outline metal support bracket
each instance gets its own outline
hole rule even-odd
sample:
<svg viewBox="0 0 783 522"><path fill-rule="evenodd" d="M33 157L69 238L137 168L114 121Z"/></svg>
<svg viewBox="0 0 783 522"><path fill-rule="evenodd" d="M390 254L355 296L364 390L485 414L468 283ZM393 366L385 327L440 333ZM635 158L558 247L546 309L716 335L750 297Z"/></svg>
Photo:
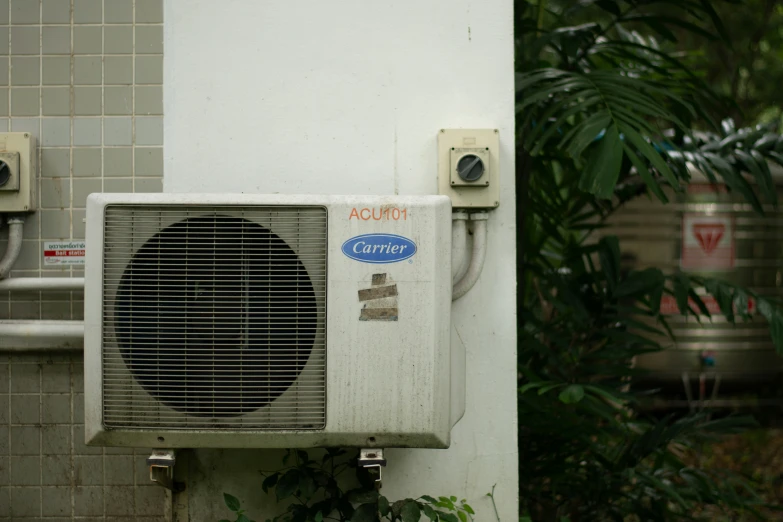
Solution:
<svg viewBox="0 0 783 522"><path fill-rule="evenodd" d="M384 450L372 448L373 449L360 449L360 452L358 460L358 465L368 470L368 471L372 476L376 476L375 481L376 489L380 489L382 482L382 468L386 466L387 462L383 455Z"/></svg>
<svg viewBox="0 0 783 522"><path fill-rule="evenodd" d="M181 491L182 485L174 481L174 469L176 462L176 458L174 450L161 450L155 449L147 460L147 465L149 466L150 478L151 481L171 491Z"/></svg>

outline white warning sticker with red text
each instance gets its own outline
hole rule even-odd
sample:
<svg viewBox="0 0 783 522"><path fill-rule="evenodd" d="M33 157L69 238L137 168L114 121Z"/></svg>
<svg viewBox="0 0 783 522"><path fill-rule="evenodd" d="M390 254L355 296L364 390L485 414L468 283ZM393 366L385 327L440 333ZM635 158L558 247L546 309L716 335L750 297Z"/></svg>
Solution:
<svg viewBox="0 0 783 522"><path fill-rule="evenodd" d="M44 264L49 266L56 265L60 266L67 265L85 265L85 259L86 245L84 241L71 241L69 242L45 242L43 254L44 260Z"/></svg>
<svg viewBox="0 0 783 522"><path fill-rule="evenodd" d="M681 268L685 270L724 270L733 268L735 258L734 235L734 225L733 216L726 214L709 215L698 213L685 213L682 219L682 243Z"/></svg>

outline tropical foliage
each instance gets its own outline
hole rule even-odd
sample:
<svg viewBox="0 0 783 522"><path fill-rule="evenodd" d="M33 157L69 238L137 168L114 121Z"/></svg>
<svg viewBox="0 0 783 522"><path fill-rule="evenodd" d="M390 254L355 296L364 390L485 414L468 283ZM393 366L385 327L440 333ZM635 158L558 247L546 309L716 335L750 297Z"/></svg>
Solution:
<svg viewBox="0 0 783 522"><path fill-rule="evenodd" d="M682 418L648 419L636 410L637 396L627 385L639 373L631 363L635 356L662 349L656 341L669 330L660 308L662 295L673 295L682 313L710 317L696 290L701 287L714 296L728 320L749 320L748 296L758 300L760 312L769 323L774 343L783 350L783 317L774 302L723 282L653 269L636 271L624 266L617 237L595 235L610 216L634 197L651 197L665 204L690 182L694 169L743 197L759 212L777 203L769 163L783 163L783 139L770 128L736 129L731 120L715 122L712 115L720 113L721 99L694 70L687 54L677 53L671 43L681 35L710 39L714 45L729 45L715 2L704 0L590 0L561 2L516 1L517 67L517 180L518 192L520 344L519 348L520 496L525 514L535 521L622 520L659 521L690 518L695 505L712 505L725 512L757 514L762 503L749 479L735 473L695 468L683 458L688 450L716 436L752 425L750 419L730 418L716 420L700 415Z"/></svg>

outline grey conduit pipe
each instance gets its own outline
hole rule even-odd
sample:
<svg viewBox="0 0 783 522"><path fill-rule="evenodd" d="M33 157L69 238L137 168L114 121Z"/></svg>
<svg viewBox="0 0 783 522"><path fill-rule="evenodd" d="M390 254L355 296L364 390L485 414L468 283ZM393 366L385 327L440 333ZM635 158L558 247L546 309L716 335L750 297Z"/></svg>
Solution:
<svg viewBox="0 0 783 522"><path fill-rule="evenodd" d="M453 286L452 301L455 301L465 295L477 282L482 271L486 256L487 238L487 224L488 214L485 212L470 214L470 219L475 222L473 233L473 239L472 243L473 247L470 263L464 276Z"/></svg>
<svg viewBox="0 0 783 522"><path fill-rule="evenodd" d="M3 256L0 260L0 280L6 279L8 276L21 251L23 234L24 218L20 217L10 217L7 219L8 227L8 241L6 250Z"/></svg>
<svg viewBox="0 0 783 522"><path fill-rule="evenodd" d="M66 351L75 351L82 350L84 335L84 321L31 320L6 320L0 322L0 352L24 352L45 350Z"/></svg>
<svg viewBox="0 0 783 522"><path fill-rule="evenodd" d="M457 211L452 213L452 282L456 283L463 277L467 269L467 239L468 241L467 226L468 214L465 212Z"/></svg>
<svg viewBox="0 0 783 522"><path fill-rule="evenodd" d="M52 277L46 278L33 278L35 277L19 278L16 277L0 280L0 291L30 292L45 291L83 291L84 287L84 278L74 278L68 277L56 278Z"/></svg>

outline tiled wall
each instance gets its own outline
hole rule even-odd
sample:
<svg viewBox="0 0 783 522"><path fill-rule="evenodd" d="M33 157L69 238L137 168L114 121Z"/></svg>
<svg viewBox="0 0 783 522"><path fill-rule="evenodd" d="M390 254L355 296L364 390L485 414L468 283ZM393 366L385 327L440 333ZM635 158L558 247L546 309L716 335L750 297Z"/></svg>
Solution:
<svg viewBox="0 0 783 522"><path fill-rule="evenodd" d="M84 275L80 269L44 267L42 260L42 242L84 238L85 197L92 192L159 192L162 187L162 117L162 0L0 0L0 131L29 131L38 137L39 210L26 219L23 249L11 277L30 276L63 277ZM163 520L165 496L161 488L151 485L143 463L147 452L84 447L83 438L82 356L22 355L0 357L0 520L73 520L126 522ZM0 294L0 319L82 319L83 313L82 293L38 294ZM0 254L5 251L6 231L0 229Z"/></svg>

